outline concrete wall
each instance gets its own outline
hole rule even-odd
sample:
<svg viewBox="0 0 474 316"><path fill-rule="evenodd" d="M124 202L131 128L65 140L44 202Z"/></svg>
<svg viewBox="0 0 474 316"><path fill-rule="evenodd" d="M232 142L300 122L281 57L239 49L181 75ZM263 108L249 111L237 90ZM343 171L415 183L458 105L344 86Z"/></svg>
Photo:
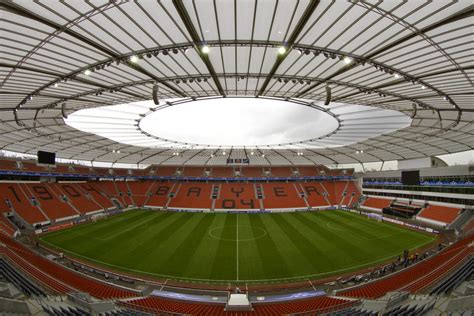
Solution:
<svg viewBox="0 0 474 316"><path fill-rule="evenodd" d="M420 170L420 177L437 176L455 176L474 175L474 166L470 165L464 165L460 166L456 166L433 168L414 168ZM368 172L363 175L364 177L373 178L382 177L380 178L387 177L401 177L401 169L399 170L380 171L372 172ZM413 169L412 167L408 169Z"/></svg>
<svg viewBox="0 0 474 316"><path fill-rule="evenodd" d="M446 311L471 310L474 309L474 295L470 295L464 297L454 298L449 301L447 306Z"/></svg>
<svg viewBox="0 0 474 316"><path fill-rule="evenodd" d="M23 301L13 299L3 298L0 297L0 310L1 312L5 312L23 314L27 314L27 315L31 314L31 312L28 307L27 303Z"/></svg>

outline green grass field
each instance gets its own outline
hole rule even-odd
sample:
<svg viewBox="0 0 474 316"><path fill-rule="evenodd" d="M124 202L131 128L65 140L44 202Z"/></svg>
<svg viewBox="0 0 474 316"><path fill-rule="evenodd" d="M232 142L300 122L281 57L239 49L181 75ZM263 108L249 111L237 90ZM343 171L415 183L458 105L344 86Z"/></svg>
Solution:
<svg viewBox="0 0 474 316"><path fill-rule="evenodd" d="M264 282L297 280L309 278L315 279L348 272L377 264L399 255L405 249L414 249L432 242L436 237L390 224L377 222L362 216L344 211L301 212L269 214L187 213L135 210L94 223L85 224L41 236L41 241L47 246L60 249L66 253L87 261L114 269L161 278L189 281L212 282Z"/></svg>

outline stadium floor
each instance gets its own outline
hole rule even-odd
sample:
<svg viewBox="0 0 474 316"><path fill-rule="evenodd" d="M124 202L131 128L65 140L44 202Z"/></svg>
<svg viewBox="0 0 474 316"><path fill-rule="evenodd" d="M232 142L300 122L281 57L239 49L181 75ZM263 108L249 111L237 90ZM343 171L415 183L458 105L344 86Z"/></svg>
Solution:
<svg viewBox="0 0 474 316"><path fill-rule="evenodd" d="M346 211L333 211L250 214L215 213L162 212L146 210L133 210L98 222L81 225L41 236L41 242L51 248L55 248L75 257L113 269L160 278L198 282L234 282L261 283L280 282L322 278L337 274L341 274L379 264L397 256L405 249L416 249L435 240L435 236L407 229L396 225L378 222Z"/></svg>

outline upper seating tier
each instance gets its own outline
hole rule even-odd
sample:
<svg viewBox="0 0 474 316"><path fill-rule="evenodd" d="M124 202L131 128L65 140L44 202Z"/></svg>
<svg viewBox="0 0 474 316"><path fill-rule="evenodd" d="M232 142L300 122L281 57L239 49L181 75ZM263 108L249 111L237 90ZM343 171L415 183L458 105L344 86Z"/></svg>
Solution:
<svg viewBox="0 0 474 316"><path fill-rule="evenodd" d="M213 167L210 175L213 177L218 177L229 178L234 177L234 169L231 167Z"/></svg>
<svg viewBox="0 0 474 316"><path fill-rule="evenodd" d="M182 176L191 177L203 177L204 175L205 168L203 167L184 167L181 174Z"/></svg>
<svg viewBox="0 0 474 316"><path fill-rule="evenodd" d="M420 212L417 216L418 217L445 223L448 224L452 223L459 215L461 210L460 208L429 204L429 205Z"/></svg>
<svg viewBox="0 0 474 316"><path fill-rule="evenodd" d="M161 167L155 168L155 175L158 176L175 176L176 174L177 167L164 167L159 166Z"/></svg>
<svg viewBox="0 0 474 316"><path fill-rule="evenodd" d="M21 172L23 171L32 172L55 173L63 174L68 177L77 174L78 176L91 175L102 177L132 177L147 176L170 177L177 177L220 178L245 177L256 178L279 177L297 177L295 172L298 171L301 177L330 176L345 176L353 174L352 170L332 170L323 166L246 166L237 165L235 166L187 166L179 165L171 166L155 165L142 169L108 168L90 167L82 165L66 164L59 163L50 166L38 165L36 161L32 160L22 160L0 159L0 170Z"/></svg>
<svg viewBox="0 0 474 316"><path fill-rule="evenodd" d="M362 204L362 206L382 210L382 209L390 206L393 200L389 199L378 198L372 197L368 197Z"/></svg>
<svg viewBox="0 0 474 316"><path fill-rule="evenodd" d="M293 172L291 167L271 167L271 176L276 177L291 177L293 176Z"/></svg>

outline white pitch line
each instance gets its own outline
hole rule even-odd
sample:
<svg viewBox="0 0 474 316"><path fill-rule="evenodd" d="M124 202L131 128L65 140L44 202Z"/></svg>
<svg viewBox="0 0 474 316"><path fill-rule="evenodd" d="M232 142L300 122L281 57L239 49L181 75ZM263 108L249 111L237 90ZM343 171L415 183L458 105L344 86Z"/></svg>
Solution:
<svg viewBox="0 0 474 316"><path fill-rule="evenodd" d="M156 218L157 217L152 216L148 218L146 216L144 221L143 219L137 223L115 233L111 235L107 236L103 238L96 238L105 241L107 241L116 237L122 234L130 231L152 220Z"/></svg>
<svg viewBox="0 0 474 316"><path fill-rule="evenodd" d="M47 244L51 247L55 249L60 249L67 253L72 254L72 256L80 257L90 261L120 269L141 274L149 275L179 280L196 281L223 283L224 282L232 282L236 280L214 279L189 278L149 272L128 268L108 263L88 257L79 254L62 248L44 240L40 241ZM378 260L346 268L314 274L283 278L264 279L260 279L238 280L244 282L269 282L293 280L299 280L312 277L317 277L349 270L365 266L369 266L381 262L386 261L397 256L398 252L397 253ZM427 242L409 249L410 251L423 246L429 243L433 242L433 240Z"/></svg>
<svg viewBox="0 0 474 316"><path fill-rule="evenodd" d="M237 277L237 281L239 281L239 238L238 221L239 216L240 215L236 214L237 218L236 233L236 263Z"/></svg>

